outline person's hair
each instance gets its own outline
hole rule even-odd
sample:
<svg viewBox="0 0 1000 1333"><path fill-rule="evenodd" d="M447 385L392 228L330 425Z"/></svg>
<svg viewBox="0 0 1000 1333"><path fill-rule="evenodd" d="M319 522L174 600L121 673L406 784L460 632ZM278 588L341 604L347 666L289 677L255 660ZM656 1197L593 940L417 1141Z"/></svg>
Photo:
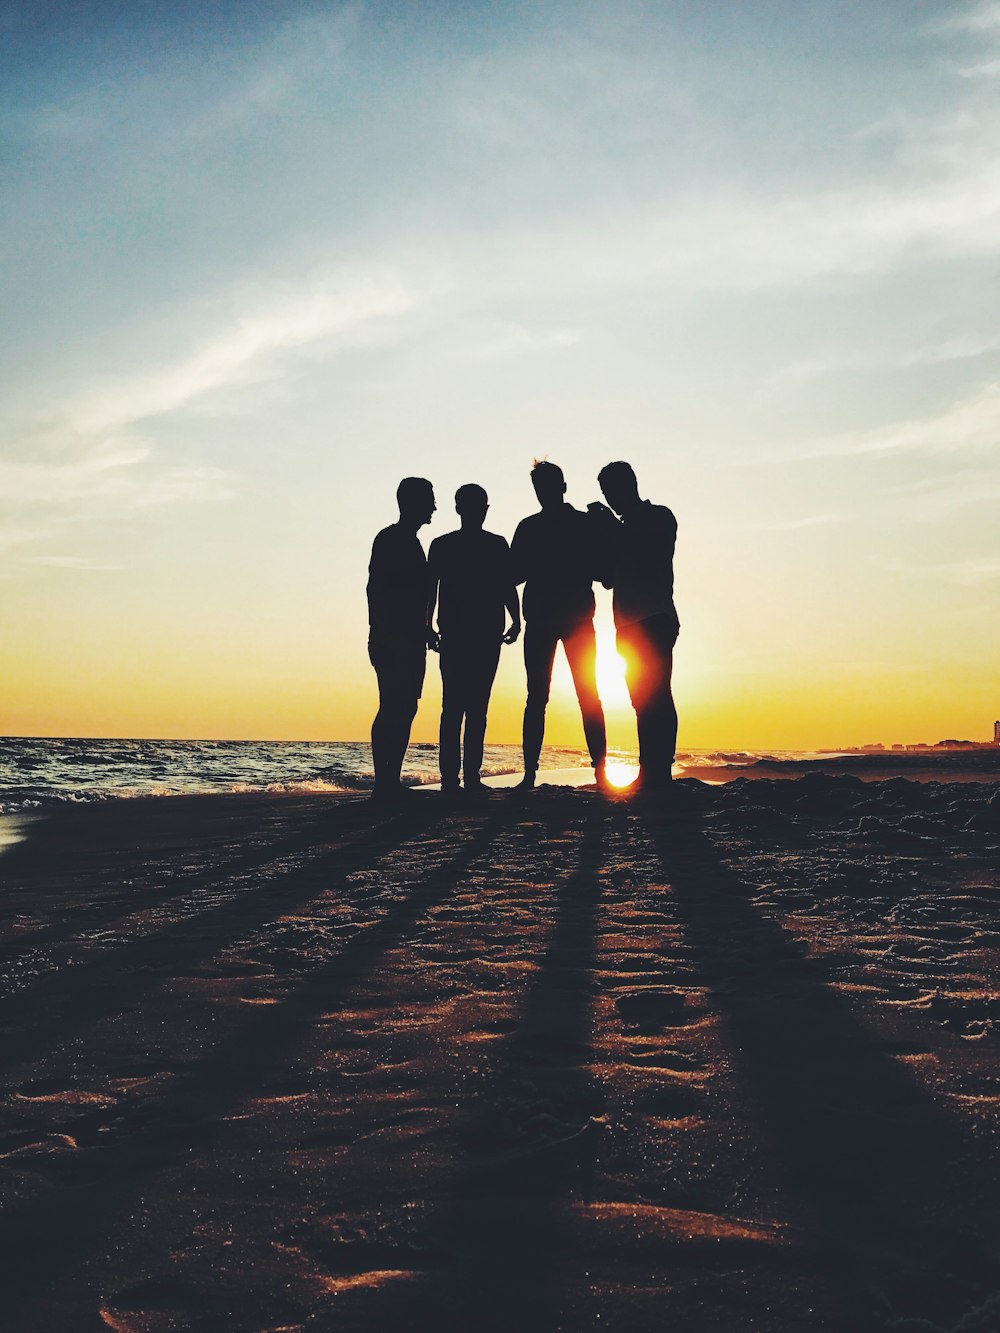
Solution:
<svg viewBox="0 0 1000 1333"><path fill-rule="evenodd" d="M432 483L425 478L415 477L405 477L398 485L396 495L397 502L401 509L412 503L416 503L425 499L428 491L432 491Z"/></svg>
<svg viewBox="0 0 1000 1333"><path fill-rule="evenodd" d="M561 468L557 465L547 460L535 460L530 474L533 482L538 476L542 479L549 477L554 479L557 475L561 484L565 481L564 475Z"/></svg>
<svg viewBox="0 0 1000 1333"><path fill-rule="evenodd" d="M613 487L617 486L637 490L637 478L631 465L624 461L614 461L602 468L598 475L598 481L602 488L607 481Z"/></svg>
<svg viewBox="0 0 1000 1333"><path fill-rule="evenodd" d="M459 487L455 494L455 506L458 513L462 515L468 507L475 507L480 504L484 507L488 507L488 497L484 488L473 482Z"/></svg>

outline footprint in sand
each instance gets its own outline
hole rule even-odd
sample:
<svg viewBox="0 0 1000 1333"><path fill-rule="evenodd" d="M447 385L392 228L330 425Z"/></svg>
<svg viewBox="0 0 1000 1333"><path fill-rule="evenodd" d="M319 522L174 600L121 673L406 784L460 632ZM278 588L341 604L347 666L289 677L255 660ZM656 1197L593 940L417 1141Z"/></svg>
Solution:
<svg viewBox="0 0 1000 1333"><path fill-rule="evenodd" d="M693 1079L707 1078L707 1072L703 1063L680 1052L665 1050L655 1047L633 1048L627 1058L628 1064L654 1072L661 1072Z"/></svg>
<svg viewBox="0 0 1000 1333"><path fill-rule="evenodd" d="M676 989L647 988L624 994L615 1002L623 1027L647 1035L652 1035L664 1028L687 1026L698 1022L702 1016L700 1003L687 993Z"/></svg>

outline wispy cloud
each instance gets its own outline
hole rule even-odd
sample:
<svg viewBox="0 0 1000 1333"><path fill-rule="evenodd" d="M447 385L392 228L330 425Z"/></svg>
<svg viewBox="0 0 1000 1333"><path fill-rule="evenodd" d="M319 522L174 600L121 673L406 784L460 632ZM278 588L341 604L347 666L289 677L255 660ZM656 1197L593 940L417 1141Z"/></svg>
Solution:
<svg viewBox="0 0 1000 1333"><path fill-rule="evenodd" d="M830 525L844 521L844 515L833 512L791 518L757 522L746 525L747 530L774 533L789 532Z"/></svg>
<svg viewBox="0 0 1000 1333"><path fill-rule="evenodd" d="M977 584L1000 579L1000 559L980 559L961 562L950 567L955 578L962 583Z"/></svg>
<svg viewBox="0 0 1000 1333"><path fill-rule="evenodd" d="M937 26L944 30L950 29L982 32L1000 28L1000 4L993 0L985 0L985 2L967 6L963 11L950 16Z"/></svg>
<svg viewBox="0 0 1000 1333"><path fill-rule="evenodd" d="M291 293L286 288L269 302L258 302L181 359L106 383L49 417L43 429L12 438L0 463L0 550L26 546L51 536L53 528L101 515L157 509L180 503L205 503L233 498L237 480L229 470L204 462L174 463L155 441L157 420L278 371L280 359L303 349L338 344L372 321L400 315L411 308L414 297L391 279L375 276L318 279ZM36 557L34 562L67 568L82 568L73 557Z"/></svg>
<svg viewBox="0 0 1000 1333"><path fill-rule="evenodd" d="M855 442L851 453L879 453L909 451L927 451L939 453L983 453L1000 451L1000 384L988 384L930 417L913 419L872 431Z"/></svg>
<svg viewBox="0 0 1000 1333"><path fill-rule="evenodd" d="M487 335L473 350L474 355L484 358L514 356L554 350L578 344L583 339L583 331L575 328L543 328L535 329L518 326L508 326Z"/></svg>
<svg viewBox="0 0 1000 1333"><path fill-rule="evenodd" d="M766 462L916 452L989 457L1000 452L1000 384L988 383L969 392L963 397L934 413L891 423L871 430L844 432L768 454Z"/></svg>
<svg viewBox="0 0 1000 1333"><path fill-rule="evenodd" d="M343 280L321 280L292 295L283 295L236 319L182 360L114 383L90 395L71 410L72 427L83 436L96 436L173 412L210 393L253 380L269 360L326 339L347 335L367 322L405 313L413 306L414 296L391 278L363 277Z"/></svg>
<svg viewBox="0 0 1000 1333"><path fill-rule="evenodd" d="M910 370L921 367L975 359L1000 349L1000 338L956 338L930 345L895 349L880 347L852 350L801 360L780 368L767 381L772 388L784 383L854 372L879 373Z"/></svg>
<svg viewBox="0 0 1000 1333"><path fill-rule="evenodd" d="M232 494L232 477L226 470L207 466L160 466L144 471L139 465L153 461L155 454L149 446L116 442L92 446L68 456L64 448L50 456L28 461L0 461L0 489L5 507L16 506L55 510L70 508L78 512L91 500L111 501L130 509L154 508L181 500L199 501L227 498Z"/></svg>
<svg viewBox="0 0 1000 1333"><path fill-rule="evenodd" d="M958 71L963 78L993 78L1000 77L1000 58L963 67Z"/></svg>
<svg viewBox="0 0 1000 1333"><path fill-rule="evenodd" d="M38 555L24 558L23 563L25 564L86 572L107 572L120 570L123 566L116 564L104 563L96 561L88 557L76 555Z"/></svg>

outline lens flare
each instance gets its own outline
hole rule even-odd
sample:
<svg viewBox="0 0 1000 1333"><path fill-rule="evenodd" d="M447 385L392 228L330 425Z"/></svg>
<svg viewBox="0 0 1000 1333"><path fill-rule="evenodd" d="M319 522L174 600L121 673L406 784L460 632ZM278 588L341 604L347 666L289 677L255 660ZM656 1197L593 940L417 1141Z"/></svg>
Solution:
<svg viewBox="0 0 1000 1333"><path fill-rule="evenodd" d="M637 766L626 762L609 760L606 765L606 777L609 784L614 787L619 788L626 787L636 779L639 771Z"/></svg>
<svg viewBox="0 0 1000 1333"><path fill-rule="evenodd" d="M625 680L625 663L617 651L613 629L600 626L597 631L596 673L597 677L598 691L605 708L617 711L630 711L631 705Z"/></svg>

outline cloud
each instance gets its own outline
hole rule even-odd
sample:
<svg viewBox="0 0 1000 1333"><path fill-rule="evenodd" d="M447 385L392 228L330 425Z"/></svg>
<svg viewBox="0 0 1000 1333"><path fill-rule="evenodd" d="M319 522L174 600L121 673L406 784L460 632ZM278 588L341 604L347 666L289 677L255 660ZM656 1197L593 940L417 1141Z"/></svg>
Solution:
<svg viewBox="0 0 1000 1333"><path fill-rule="evenodd" d="M856 440L848 452L863 454L909 451L925 451L939 453L979 453L1000 452L1000 384L988 384L933 416L902 421L870 432Z"/></svg>
<svg viewBox="0 0 1000 1333"><path fill-rule="evenodd" d="M516 325L501 329L487 338L474 350L474 354L483 358L513 356L557 349L578 344L583 336L582 330L571 328L549 328L533 329Z"/></svg>
<svg viewBox="0 0 1000 1333"><path fill-rule="evenodd" d="M403 314L413 306L414 296L393 279L363 276L346 280L327 279L291 296L283 296L237 318L181 361L124 379L93 394L71 409L72 428L84 436L96 436L173 412L214 391L249 382L274 358L329 338L347 335L369 321Z"/></svg>
<svg viewBox="0 0 1000 1333"><path fill-rule="evenodd" d="M843 432L767 455L766 462L802 461L826 458L918 452L946 455L959 454L987 457L1000 454L1000 383L989 383L970 391L967 395L937 412L926 416L909 418L866 431Z"/></svg>
<svg viewBox="0 0 1000 1333"><path fill-rule="evenodd" d="M843 515L831 512L782 520L756 522L746 525L747 530L752 531L781 532L802 530L842 522Z"/></svg>
<svg viewBox="0 0 1000 1333"><path fill-rule="evenodd" d="M292 107L306 82L318 73L329 79L358 31L359 10L357 5L345 4L337 12L300 15L282 23L267 41L242 50L230 85L212 105L194 118L188 129L189 137L195 140L241 128L247 123L274 116Z"/></svg>
<svg viewBox="0 0 1000 1333"><path fill-rule="evenodd" d="M226 498L232 494L232 476L222 469L205 466L158 467L144 473L139 465L152 461L154 455L150 446L114 440L67 458L65 449L56 450L53 456L25 461L0 461L0 492L4 507L30 507L53 510L66 509L80 510L86 501L112 501L119 507L144 509L169 504L179 500L199 501Z"/></svg>
<svg viewBox="0 0 1000 1333"><path fill-rule="evenodd" d="M798 381L851 372L898 372L921 367L976 359L1000 348L1000 339L970 338L955 338L940 343L905 349L874 348L820 356L792 363L776 370L769 380L770 386L777 387L784 382Z"/></svg>
<svg viewBox="0 0 1000 1333"><path fill-rule="evenodd" d="M1000 77L1000 60L993 60L963 67L958 71L963 78L991 78Z"/></svg>
<svg viewBox="0 0 1000 1333"><path fill-rule="evenodd" d="M412 307L413 297L392 280L376 275L350 278L328 277L254 306L233 319L184 358L105 384L54 415L41 430L15 439L0 463L0 516L0 552L50 538L55 530L94 517L230 499L236 492L236 478L228 470L202 462L173 464L149 437L159 419L277 371L283 356L351 337L370 321L402 314ZM75 557L39 557L33 561L79 568ZM30 513L35 523L8 517Z"/></svg>
<svg viewBox="0 0 1000 1333"><path fill-rule="evenodd" d="M1000 579L1000 559L979 559L965 561L946 567L957 581L966 584L976 584Z"/></svg>
<svg viewBox="0 0 1000 1333"><path fill-rule="evenodd" d="M42 555L25 557L23 563L27 564L57 568L93 572L116 571L122 569L122 565L102 563L93 560L88 557L73 555Z"/></svg>
<svg viewBox="0 0 1000 1333"><path fill-rule="evenodd" d="M964 30L972 32L982 32L1000 28L1000 4L993 0L986 0L986 2L969 7L963 12L951 16L938 26L943 30L949 29Z"/></svg>

